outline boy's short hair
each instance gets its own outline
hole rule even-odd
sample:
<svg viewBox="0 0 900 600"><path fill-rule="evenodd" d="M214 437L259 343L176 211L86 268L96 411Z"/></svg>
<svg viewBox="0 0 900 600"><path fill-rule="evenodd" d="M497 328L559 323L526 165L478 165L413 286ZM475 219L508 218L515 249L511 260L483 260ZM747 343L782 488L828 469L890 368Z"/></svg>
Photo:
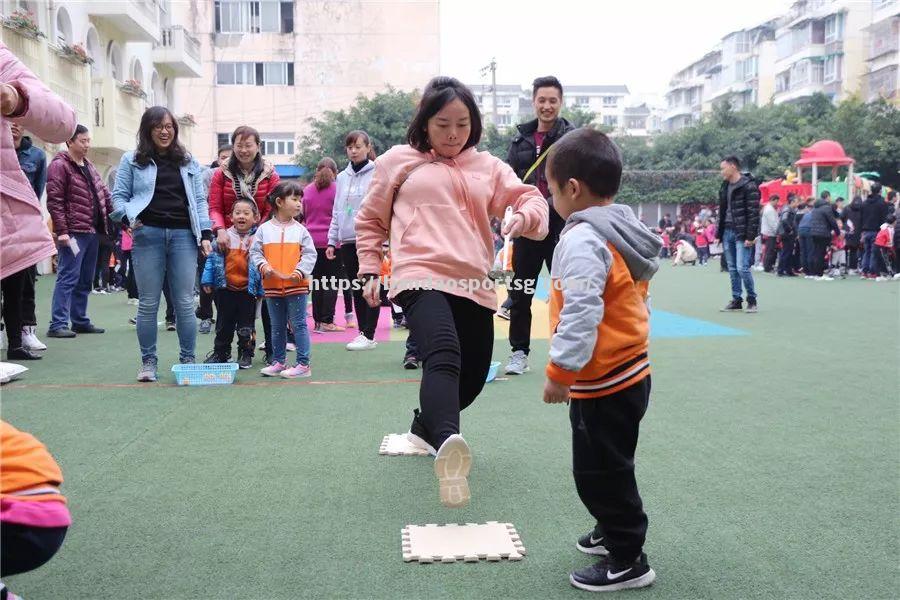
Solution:
<svg viewBox="0 0 900 600"><path fill-rule="evenodd" d="M622 159L620 150L608 136L597 130L582 128L566 134L558 141L551 146L548 162L548 167L554 180L559 183L574 179L583 182L592 193L601 198L613 198L620 188L622 172Z"/></svg>
<svg viewBox="0 0 900 600"><path fill-rule="evenodd" d="M252 208L253 213L257 218L259 215L259 209L255 201L245 197L238 197L234 202L231 208L231 213L233 214L235 207L240 203L244 203L250 205Z"/></svg>
<svg viewBox="0 0 900 600"><path fill-rule="evenodd" d="M873 195L880 195L880 194L882 190L882 185L879 183L874 183L871 187L871 191Z"/></svg>
<svg viewBox="0 0 900 600"><path fill-rule="evenodd" d="M533 99L536 97L538 89L546 87L556 88L559 92L561 98L563 95L563 88L557 77L553 76L545 76L536 78L533 82Z"/></svg>

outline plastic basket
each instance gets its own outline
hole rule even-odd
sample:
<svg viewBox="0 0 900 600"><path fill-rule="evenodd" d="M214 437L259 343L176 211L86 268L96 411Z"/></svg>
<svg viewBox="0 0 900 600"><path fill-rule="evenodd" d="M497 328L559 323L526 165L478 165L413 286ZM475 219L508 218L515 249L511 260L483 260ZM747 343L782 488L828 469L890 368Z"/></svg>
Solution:
<svg viewBox="0 0 900 600"><path fill-rule="evenodd" d="M239 367L237 363L214 363L212 364L179 364L172 367L172 372L178 385L198 386L213 385L228 385L233 383Z"/></svg>
<svg viewBox="0 0 900 600"><path fill-rule="evenodd" d="M490 363L490 366L486 381L488 383L492 382L496 377L498 373L501 363L495 361Z"/></svg>

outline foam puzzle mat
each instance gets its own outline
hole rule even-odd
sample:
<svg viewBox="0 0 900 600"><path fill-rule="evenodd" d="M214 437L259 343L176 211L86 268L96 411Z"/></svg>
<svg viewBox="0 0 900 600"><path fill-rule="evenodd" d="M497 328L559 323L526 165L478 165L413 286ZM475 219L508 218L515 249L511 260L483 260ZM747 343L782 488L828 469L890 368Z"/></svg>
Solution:
<svg viewBox="0 0 900 600"><path fill-rule="evenodd" d="M427 563L477 562L481 560L496 561L503 559L518 561L525 557L526 551L523 543L513 524L490 521L484 524L450 524L439 526L435 524L420 525L409 525L402 530L402 553L404 562L412 562Z"/></svg>
<svg viewBox="0 0 900 600"><path fill-rule="evenodd" d="M383 437L378 454L390 456L428 456L428 452L414 445L407 439L405 434L389 434Z"/></svg>

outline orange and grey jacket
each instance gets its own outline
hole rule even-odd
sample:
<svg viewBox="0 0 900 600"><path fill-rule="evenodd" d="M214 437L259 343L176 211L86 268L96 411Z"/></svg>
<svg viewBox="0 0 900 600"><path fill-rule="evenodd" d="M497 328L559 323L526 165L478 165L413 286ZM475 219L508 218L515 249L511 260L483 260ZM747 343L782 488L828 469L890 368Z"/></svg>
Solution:
<svg viewBox="0 0 900 600"><path fill-rule="evenodd" d="M282 297L309 293L309 277L316 263L317 252L311 235L303 225L293 220L287 223L282 223L273 218L258 227L250 251L250 260L252 267L262 272L262 268L267 265L282 274L287 275L293 272L299 273L299 279L285 280L273 274L264 277L262 283L266 297Z"/></svg>
<svg viewBox="0 0 900 600"><path fill-rule="evenodd" d="M554 253L551 275L550 322L552 334L549 363L545 372L551 380L570 386L571 399L588 399L610 395L638 382L650 374L648 351L649 327L649 281L657 270L662 241L637 219L630 208L623 205L610 205L590 208L571 214Z"/></svg>

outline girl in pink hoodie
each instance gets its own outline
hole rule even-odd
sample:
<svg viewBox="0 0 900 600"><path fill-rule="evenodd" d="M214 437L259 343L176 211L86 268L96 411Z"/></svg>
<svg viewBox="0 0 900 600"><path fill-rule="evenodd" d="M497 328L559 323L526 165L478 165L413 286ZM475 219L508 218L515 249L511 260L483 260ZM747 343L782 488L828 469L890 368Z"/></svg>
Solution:
<svg viewBox="0 0 900 600"><path fill-rule="evenodd" d="M472 92L456 79L439 76L427 84L415 116L407 131L408 145L395 146L378 159L368 193L355 219L360 277L366 279L365 298L371 307L378 306L383 242L389 238L392 257L390 298L402 307L423 362L419 410L415 410L408 440L435 455L435 469L443 505L454 507L467 505L470 495L467 478L472 459L469 447L459 433L459 412L473 402L485 384L493 349L493 316L498 298L487 277L494 259L490 218L502 218L506 207L514 208L514 217L504 225L504 233L541 240L548 231L548 203L537 188L522 183L507 164L487 153L476 150L482 131L481 117Z"/></svg>

